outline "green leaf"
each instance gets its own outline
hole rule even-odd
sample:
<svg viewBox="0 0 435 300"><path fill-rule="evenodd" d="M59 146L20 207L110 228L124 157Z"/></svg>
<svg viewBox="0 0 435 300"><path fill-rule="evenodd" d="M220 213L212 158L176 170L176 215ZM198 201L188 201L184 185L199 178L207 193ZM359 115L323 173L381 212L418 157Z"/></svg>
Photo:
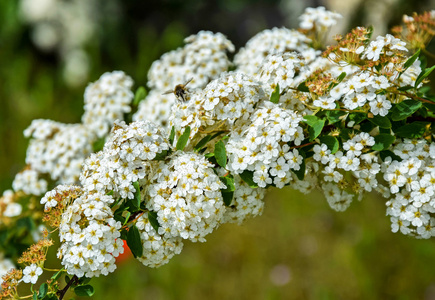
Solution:
<svg viewBox="0 0 435 300"><path fill-rule="evenodd" d="M142 242L138 228L134 225L132 225L129 230L127 236L127 244L130 249L135 257L142 257L143 251L143 247Z"/></svg>
<svg viewBox="0 0 435 300"><path fill-rule="evenodd" d="M137 106L138 105L140 101L144 100L147 94L146 89L142 86L140 86L137 90L135 94L134 101L133 100L133 105Z"/></svg>
<svg viewBox="0 0 435 300"><path fill-rule="evenodd" d="M103 149L105 144L105 138L103 137L98 139L94 142L93 142L92 146L93 148L93 152L97 152Z"/></svg>
<svg viewBox="0 0 435 300"><path fill-rule="evenodd" d="M175 128L176 127L172 126L171 131L169 138L169 143L172 147L174 141L175 135Z"/></svg>
<svg viewBox="0 0 435 300"><path fill-rule="evenodd" d="M74 291L77 296L86 297L91 297L93 296L95 292L93 286L88 284L84 285L81 285L74 288Z"/></svg>
<svg viewBox="0 0 435 300"><path fill-rule="evenodd" d="M179 150L183 150L185 147L188 141L190 134L190 130L191 132L190 126L187 126L185 129L185 130L178 140L176 145L176 149Z"/></svg>
<svg viewBox="0 0 435 300"><path fill-rule="evenodd" d="M148 211L148 218L150 222L150 223L156 232L158 233L158 228L159 230L160 225L157 219L157 212L152 211Z"/></svg>
<svg viewBox="0 0 435 300"><path fill-rule="evenodd" d="M360 131L362 132L366 132L368 133L372 131L376 126L374 123L367 121L365 122L360 123ZM384 129L380 127L380 130L387 130L385 129Z"/></svg>
<svg viewBox="0 0 435 300"><path fill-rule="evenodd" d="M375 143L372 147L372 149L376 151L380 151L388 149L395 140L396 139L395 136L389 134L381 133L374 137L375 141Z"/></svg>
<svg viewBox="0 0 435 300"><path fill-rule="evenodd" d="M337 78L337 79L340 83L346 76L347 75L346 72L342 72Z"/></svg>
<svg viewBox="0 0 435 300"><path fill-rule="evenodd" d="M203 156L208 159L215 156L215 154L213 153L208 153Z"/></svg>
<svg viewBox="0 0 435 300"><path fill-rule="evenodd" d="M223 192L222 190L222 196L224 203L226 206L230 206L233 199L234 194L233 190L232 192Z"/></svg>
<svg viewBox="0 0 435 300"><path fill-rule="evenodd" d="M388 117L384 117L377 115L372 118L368 118L369 121L374 124L380 127L381 128L390 129L392 125Z"/></svg>
<svg viewBox="0 0 435 300"><path fill-rule="evenodd" d="M234 178L232 176L228 176L224 177L222 176L218 178L226 185L226 189L222 189L222 192L231 192L235 191L235 189Z"/></svg>
<svg viewBox="0 0 435 300"><path fill-rule="evenodd" d="M210 141L211 137L211 135L208 135L204 137L194 146L194 150L197 151L198 151L203 147Z"/></svg>
<svg viewBox="0 0 435 300"><path fill-rule="evenodd" d="M298 85L297 90L303 92L309 92L309 88L307 87L305 82L302 82L302 83Z"/></svg>
<svg viewBox="0 0 435 300"><path fill-rule="evenodd" d="M435 113L435 102L434 104L428 103L424 103L423 106L427 108L427 109L433 113Z"/></svg>
<svg viewBox="0 0 435 300"><path fill-rule="evenodd" d="M426 126L431 123L425 122L412 122L414 123L407 124L398 128L395 132L396 135L400 137L407 138L419 138L423 136L426 130Z"/></svg>
<svg viewBox="0 0 435 300"><path fill-rule="evenodd" d="M270 100L271 102L277 104L279 102L280 94L280 89L279 84L277 84L274 91L271 93Z"/></svg>
<svg viewBox="0 0 435 300"><path fill-rule="evenodd" d="M125 216L125 219L123 223L123 226L125 226L128 222L131 215L131 212L129 211L128 210Z"/></svg>
<svg viewBox="0 0 435 300"><path fill-rule="evenodd" d="M422 106L422 102L410 99L401 102L394 106L391 112L391 118L393 121L397 121L405 119L410 116L415 112Z"/></svg>
<svg viewBox="0 0 435 300"><path fill-rule="evenodd" d="M341 111L337 111L331 110L326 112L326 116L328 120L329 124L328 122L329 125L339 122L343 116L347 114L347 112Z"/></svg>
<svg viewBox="0 0 435 300"><path fill-rule="evenodd" d="M38 299L42 299L43 298L47 295L48 289L48 285L47 283L43 283L40 287L39 290Z"/></svg>
<svg viewBox="0 0 435 300"><path fill-rule="evenodd" d="M405 85L407 86L403 86L397 89L400 91L407 91L414 88L414 87L410 85Z"/></svg>
<svg viewBox="0 0 435 300"><path fill-rule="evenodd" d="M159 153L157 153L153 160L156 161L162 161L166 159L164 158L166 158L168 154L168 150L164 150Z"/></svg>
<svg viewBox="0 0 435 300"><path fill-rule="evenodd" d="M221 167L226 168L227 158L225 146L223 142L221 141L220 141L215 144L215 148L214 152L215 156L217 162Z"/></svg>
<svg viewBox="0 0 435 300"><path fill-rule="evenodd" d="M333 154L337 152L339 148L339 143L337 139L335 137L331 136L320 136L319 138L321 142L321 143L326 144L331 152L331 154Z"/></svg>
<svg viewBox="0 0 435 300"><path fill-rule="evenodd" d="M140 186L139 188L139 184L136 180L136 182L132 182L134 183L132 184L135 189L134 198L132 202L133 202L134 206L138 209L140 208L141 197Z"/></svg>
<svg viewBox="0 0 435 300"><path fill-rule="evenodd" d="M405 62L404 67L405 71L407 69L416 61L420 54L420 49L419 49L413 54L415 55L413 55Z"/></svg>
<svg viewBox="0 0 435 300"><path fill-rule="evenodd" d="M257 188L258 186L253 180L253 171L244 170L240 175L239 173L239 175L244 182L248 184L251 188Z"/></svg>
<svg viewBox="0 0 435 300"><path fill-rule="evenodd" d="M320 135L325 124L325 120L323 119L319 119L318 117L311 115L308 115L304 116L304 122L308 124L309 126L308 128L310 141L312 141L317 137Z"/></svg>
<svg viewBox="0 0 435 300"><path fill-rule="evenodd" d="M63 274L64 270L65 269L62 269L60 270L53 275L52 274L51 280L55 281Z"/></svg>
<svg viewBox="0 0 435 300"><path fill-rule="evenodd" d="M354 125L356 125L360 123L366 119L367 119L367 114L365 113L352 113L350 114L349 115L349 120L354 122Z"/></svg>
<svg viewBox="0 0 435 300"><path fill-rule="evenodd" d="M420 74L417 79L414 86L417 87L418 87L418 86L425 78L429 76L431 72L435 69L435 65L429 68L426 68L424 72L420 73Z"/></svg>
<svg viewBox="0 0 435 300"><path fill-rule="evenodd" d="M33 300L37 300L38 298L37 297L37 293L35 290L33 293L33 297L32 298Z"/></svg>

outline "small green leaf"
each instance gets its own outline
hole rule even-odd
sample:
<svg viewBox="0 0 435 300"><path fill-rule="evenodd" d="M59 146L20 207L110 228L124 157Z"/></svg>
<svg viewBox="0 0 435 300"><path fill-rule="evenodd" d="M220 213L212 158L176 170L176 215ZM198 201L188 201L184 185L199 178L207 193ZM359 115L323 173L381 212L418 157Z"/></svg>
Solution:
<svg viewBox="0 0 435 300"><path fill-rule="evenodd" d="M246 170L240 174L239 175L244 182L248 184L251 188L257 188L258 186L253 180L253 171L250 171Z"/></svg>
<svg viewBox="0 0 435 300"><path fill-rule="evenodd" d="M134 225L132 225L129 230L127 236L127 244L130 249L135 257L142 257L143 251L143 247L142 242L138 228Z"/></svg>
<svg viewBox="0 0 435 300"><path fill-rule="evenodd" d="M303 92L309 92L309 88L307 87L305 82L302 82L302 83L298 85L297 90Z"/></svg>
<svg viewBox="0 0 435 300"><path fill-rule="evenodd" d="M407 138L419 138L423 136L426 130L426 126L431 123L425 122L412 122L414 123L407 124L398 128L395 132L396 135L400 137Z"/></svg>
<svg viewBox="0 0 435 300"><path fill-rule="evenodd" d="M125 226L128 222L131 215L131 212L129 211L127 211L125 217L125 219L123 223L123 226Z"/></svg>
<svg viewBox="0 0 435 300"><path fill-rule="evenodd" d="M320 135L325 124L325 120L324 119L320 119L315 116L311 115L307 115L303 117L305 118L304 122L308 124L309 125L308 129L310 141L312 141Z"/></svg>
<svg viewBox="0 0 435 300"><path fill-rule="evenodd" d="M92 146L93 150L93 152L97 152L103 149L105 144L105 137L103 137L98 139L94 142L93 142Z"/></svg>
<svg viewBox="0 0 435 300"><path fill-rule="evenodd" d="M347 112L341 111L337 111L331 110L326 112L326 116L328 120L329 124L328 122L329 125L339 122L343 116L347 114Z"/></svg>
<svg viewBox="0 0 435 300"><path fill-rule="evenodd" d="M217 162L221 167L226 168L227 158L225 146L223 142L221 141L220 141L215 144L215 151L214 149L215 157Z"/></svg>
<svg viewBox="0 0 435 300"><path fill-rule="evenodd" d="M64 270L65 269L62 269L60 270L53 275L52 274L51 280L55 281L63 274Z"/></svg>
<svg viewBox="0 0 435 300"><path fill-rule="evenodd" d="M187 126L185 129L185 130L178 140L176 145L176 149L179 150L183 150L185 147L188 141L190 134L190 130L191 132L190 126Z"/></svg>
<svg viewBox="0 0 435 300"><path fill-rule="evenodd" d="M337 152L339 148L339 143L337 139L335 137L331 136L320 136L319 138L321 142L321 143L326 144L331 152L331 154L333 154Z"/></svg>
<svg viewBox="0 0 435 300"><path fill-rule="evenodd" d="M208 135L203 138L195 145L194 150L197 151L198 151L203 147L210 141L211 137L211 135Z"/></svg>
<svg viewBox="0 0 435 300"><path fill-rule="evenodd" d="M165 160L165 159L168 155L168 150L164 150L159 153L157 153L153 160L156 161L161 161Z"/></svg>
<svg viewBox="0 0 435 300"><path fill-rule="evenodd" d="M388 117L384 117L377 115L372 118L368 118L369 121L374 124L380 127L381 128L387 128L385 129L391 128L392 125Z"/></svg>
<svg viewBox="0 0 435 300"><path fill-rule="evenodd" d="M32 298L33 300L37 300L38 298L37 297L37 293L35 290L33 293L33 297Z"/></svg>
<svg viewBox="0 0 435 300"><path fill-rule="evenodd" d="M160 225L157 219L157 212L151 211L149 211L148 214L148 218L150 222L150 223L157 233L160 226Z"/></svg>
<svg viewBox="0 0 435 300"><path fill-rule="evenodd" d="M225 192L231 192L235 191L235 189L234 178L232 176L228 176L224 177L220 176L222 177L219 177L222 182L226 185L226 189L223 189L220 191Z"/></svg>
<svg viewBox="0 0 435 300"><path fill-rule="evenodd" d="M397 121L405 119L410 116L415 112L422 106L422 102L410 99L401 102L394 106L394 107L391 112L391 118L393 121Z"/></svg>
<svg viewBox="0 0 435 300"><path fill-rule="evenodd" d="M337 79L340 83L346 76L347 75L346 72L342 72L337 78Z"/></svg>
<svg viewBox="0 0 435 300"><path fill-rule="evenodd" d="M420 49L419 49L404 63L404 67L405 71L407 69L416 61L420 54Z"/></svg>
<svg viewBox="0 0 435 300"><path fill-rule="evenodd" d="M375 141L375 143L372 147L372 149L376 151L380 151L388 149L395 140L396 139L395 136L389 134L381 133L374 137Z"/></svg>
<svg viewBox="0 0 435 300"><path fill-rule="evenodd" d="M427 109L433 113L435 113L435 101L433 104L429 103L424 103L423 106L427 108Z"/></svg>
<svg viewBox="0 0 435 300"><path fill-rule="evenodd" d="M203 156L208 159L215 156L215 154L213 153L208 153Z"/></svg>
<svg viewBox="0 0 435 300"><path fill-rule="evenodd" d="M133 105L137 106L138 105L140 101L144 100L147 94L146 89L142 86L140 86L137 90L135 94L134 101L133 100Z"/></svg>
<svg viewBox="0 0 435 300"><path fill-rule="evenodd" d="M175 135L175 128L176 127L172 126L169 138L169 143L172 147L174 141Z"/></svg>
<svg viewBox="0 0 435 300"><path fill-rule="evenodd" d="M354 122L354 125L356 125L360 123L366 119L367 119L367 114L365 113L352 113L350 114L349 115L349 120Z"/></svg>
<svg viewBox="0 0 435 300"><path fill-rule="evenodd" d="M235 192L223 192L222 190L222 196L224 203L226 206L230 206L233 199L234 193Z"/></svg>
<svg viewBox="0 0 435 300"><path fill-rule="evenodd" d="M403 86L397 89L400 91L407 91L414 88L413 86L409 85L404 85L406 86Z"/></svg>
<svg viewBox="0 0 435 300"><path fill-rule="evenodd" d="M279 84L277 84L274 91L271 93L270 100L271 102L277 104L279 102L280 94L280 89Z"/></svg>
<svg viewBox="0 0 435 300"><path fill-rule="evenodd" d="M47 295L48 289L48 285L47 283L43 283L40 287L39 290L38 299L42 299L43 298Z"/></svg>
<svg viewBox="0 0 435 300"><path fill-rule="evenodd" d="M429 76L431 72L435 69L435 65L429 68L426 68L424 72L420 73L420 74L417 79L414 86L417 87L418 87L418 86L425 78Z"/></svg>
<svg viewBox="0 0 435 300"><path fill-rule="evenodd" d="M139 184L136 180L136 182L133 182L133 186L135 189L134 197L133 202L135 207L138 209L140 208L141 197L140 186L139 188Z"/></svg>
<svg viewBox="0 0 435 300"><path fill-rule="evenodd" d="M74 288L74 291L77 296L86 297L91 297L93 296L95 292L93 286L88 284L84 285L81 285Z"/></svg>

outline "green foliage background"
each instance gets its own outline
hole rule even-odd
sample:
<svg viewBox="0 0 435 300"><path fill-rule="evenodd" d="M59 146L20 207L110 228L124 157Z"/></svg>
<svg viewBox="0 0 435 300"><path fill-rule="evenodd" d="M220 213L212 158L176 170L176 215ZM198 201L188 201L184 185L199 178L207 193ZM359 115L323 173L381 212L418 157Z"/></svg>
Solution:
<svg viewBox="0 0 435 300"><path fill-rule="evenodd" d="M385 216L385 200L375 196L354 202L345 213L331 211L322 195L316 193L305 195L287 189L271 191L266 198L266 208L263 216L248 221L241 226L226 224L209 236L206 243L186 243L182 253L174 257L170 263L158 269L150 269L131 259L121 264L114 274L93 280L96 290L95 299L435 299L435 241L419 240L391 233L389 220ZM201 1L197 0L166 1L124 1L121 6L120 18L116 21L105 20L98 38L92 41L86 48L92 59L90 81L95 81L105 71L122 70L134 78L136 86L145 85L148 68L160 55L181 45L184 37L203 29L223 32L239 47L261 29L284 25L285 16L278 5L278 1L230 0ZM36 118L46 118L68 123L79 122L83 109L83 94L85 85L74 88L65 85L62 78L59 58L53 53L43 53L30 42L30 28L22 24L17 13L17 1L0 1L0 193L10 187L14 176L23 167L27 143L21 132ZM404 11L396 8L396 20ZM276 284L281 280L283 285Z"/></svg>

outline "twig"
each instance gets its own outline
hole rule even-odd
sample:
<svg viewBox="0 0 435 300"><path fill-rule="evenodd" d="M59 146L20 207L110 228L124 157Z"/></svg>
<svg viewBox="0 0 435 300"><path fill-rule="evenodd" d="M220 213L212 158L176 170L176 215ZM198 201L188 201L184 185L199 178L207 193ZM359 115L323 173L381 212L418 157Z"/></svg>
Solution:
<svg viewBox="0 0 435 300"><path fill-rule="evenodd" d="M63 289L58 291L57 293L59 296L59 300L62 300L69 288L74 284L78 282L79 279L75 274Z"/></svg>

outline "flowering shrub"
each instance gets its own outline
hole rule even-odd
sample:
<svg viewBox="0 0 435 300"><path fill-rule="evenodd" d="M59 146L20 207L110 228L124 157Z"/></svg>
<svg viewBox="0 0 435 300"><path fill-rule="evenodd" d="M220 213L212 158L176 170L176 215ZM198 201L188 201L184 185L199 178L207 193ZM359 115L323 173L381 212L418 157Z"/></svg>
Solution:
<svg viewBox="0 0 435 300"><path fill-rule="evenodd" d="M394 29L395 34L371 38L372 28L357 27L345 36L336 36L337 45L324 47L328 30L341 17L320 7L308 10L301 17L300 30L278 29L266 30L255 36L230 60L228 54L234 51L232 43L219 33L201 32L186 39L186 46L166 54L153 64L149 72L149 93L141 86L133 95L131 78L119 71L105 74L85 90L85 111L80 124L63 124L47 120L35 120L24 134L31 137L24 170L15 177L12 190L5 191L0 201L3 260L0 265L5 271L13 266L12 258L25 269L11 269L3 278L1 298L19 298L17 286L20 282L31 283L33 299L62 299L70 287L80 296L92 296L94 291L88 280L99 275L106 275L116 269L116 259L124 250L123 245L125 240L134 256L146 266L159 267L181 252L185 240L205 242L208 234L224 223L242 223L245 219L262 214L266 189L289 186L305 193L321 189L332 209L343 212L355 198L361 200L367 192L377 191L385 198L392 231L420 238L435 236L435 158L434 125L435 97L431 96L427 78L434 68L426 66L427 44L435 33L435 11L404 18L405 25ZM53 272L43 266L49 247L55 248L62 267L36 289L39 277L44 272ZM68 282L63 288L59 280L63 275ZM59 242L50 239L58 230Z"/></svg>

